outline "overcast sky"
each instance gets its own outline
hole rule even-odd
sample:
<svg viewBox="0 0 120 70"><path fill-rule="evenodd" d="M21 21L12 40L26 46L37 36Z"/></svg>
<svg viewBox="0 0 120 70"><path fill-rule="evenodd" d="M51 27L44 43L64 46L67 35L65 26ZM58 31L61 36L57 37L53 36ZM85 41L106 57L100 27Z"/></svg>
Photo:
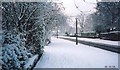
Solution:
<svg viewBox="0 0 120 70"><path fill-rule="evenodd" d="M57 0L55 1L63 2L63 6L65 7L65 11L64 9L65 14L69 15L70 16L75 16L80 14L80 11L78 10L84 11L82 12L89 13L87 12L91 10L91 12L95 11L96 4L96 0L84 0L87 2L85 2L82 0ZM77 5L78 9L76 8ZM75 5L76 3L76 6Z"/></svg>

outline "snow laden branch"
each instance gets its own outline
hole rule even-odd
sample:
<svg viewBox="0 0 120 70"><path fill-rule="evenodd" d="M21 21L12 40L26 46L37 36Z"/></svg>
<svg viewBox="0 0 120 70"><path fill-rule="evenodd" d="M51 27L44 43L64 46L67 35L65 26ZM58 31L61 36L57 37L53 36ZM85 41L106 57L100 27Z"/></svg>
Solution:
<svg viewBox="0 0 120 70"><path fill-rule="evenodd" d="M120 17L119 19L120 12L119 5L120 7L120 2L98 2L97 5L96 10L97 8L97 12L93 14L92 14L94 26L95 27L95 31L98 33L105 32L115 31L119 31L120 29L119 27L120 23L119 25Z"/></svg>
<svg viewBox="0 0 120 70"><path fill-rule="evenodd" d="M17 3L9 2L3 2L2 5L2 12L3 10L2 17L2 27L3 31L2 35L3 43L3 48L1 48L3 52L2 60L3 68L4 69L8 70L13 69L24 69L25 64L27 63L28 59L37 54L39 55L43 53L44 46L50 43L51 32L52 32L54 25L58 24L56 25L59 27L65 23L66 22L65 19L66 19L65 17L59 9L59 6L58 6L53 3L48 3L42 2L38 3L34 2L15 2ZM57 20L57 23L53 21Z"/></svg>

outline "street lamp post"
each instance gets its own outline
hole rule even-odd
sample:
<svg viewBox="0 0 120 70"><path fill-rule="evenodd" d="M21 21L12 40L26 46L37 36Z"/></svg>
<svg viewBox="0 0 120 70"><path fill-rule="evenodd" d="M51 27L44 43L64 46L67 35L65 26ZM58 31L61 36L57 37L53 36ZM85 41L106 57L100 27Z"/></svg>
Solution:
<svg viewBox="0 0 120 70"><path fill-rule="evenodd" d="M56 21L56 31L57 33L56 34L58 39L58 30L57 19Z"/></svg>
<svg viewBox="0 0 120 70"><path fill-rule="evenodd" d="M58 37L58 26L57 28L57 39Z"/></svg>
<svg viewBox="0 0 120 70"><path fill-rule="evenodd" d="M76 36L75 34L76 38L76 45L78 45L78 29L77 25L78 27L77 18L75 18L76 20Z"/></svg>
<svg viewBox="0 0 120 70"><path fill-rule="evenodd" d="M75 25L76 23L75 28L75 33L76 41L76 45L78 45L78 18L75 16L68 16L71 17L75 17Z"/></svg>

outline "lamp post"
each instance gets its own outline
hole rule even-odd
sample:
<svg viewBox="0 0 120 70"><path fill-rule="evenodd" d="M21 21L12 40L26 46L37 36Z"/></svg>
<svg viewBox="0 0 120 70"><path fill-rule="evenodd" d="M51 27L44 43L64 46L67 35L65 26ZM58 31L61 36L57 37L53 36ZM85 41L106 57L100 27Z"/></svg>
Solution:
<svg viewBox="0 0 120 70"><path fill-rule="evenodd" d="M58 37L58 26L57 28L57 39Z"/></svg>
<svg viewBox="0 0 120 70"><path fill-rule="evenodd" d="M75 16L68 16L70 17L74 17L75 21L75 33L76 41L76 45L78 45L78 18Z"/></svg>
<svg viewBox="0 0 120 70"><path fill-rule="evenodd" d="M76 36L75 34L76 38L76 45L78 45L78 25L77 18L75 18L76 20Z"/></svg>
<svg viewBox="0 0 120 70"><path fill-rule="evenodd" d="M55 20L56 26L55 25L56 31L56 35L58 39L58 31L57 20Z"/></svg>
<svg viewBox="0 0 120 70"><path fill-rule="evenodd" d="M57 20L54 20L56 24L55 27L56 31L56 35L58 39L58 34L59 30L58 32L59 27L58 29L58 24Z"/></svg>

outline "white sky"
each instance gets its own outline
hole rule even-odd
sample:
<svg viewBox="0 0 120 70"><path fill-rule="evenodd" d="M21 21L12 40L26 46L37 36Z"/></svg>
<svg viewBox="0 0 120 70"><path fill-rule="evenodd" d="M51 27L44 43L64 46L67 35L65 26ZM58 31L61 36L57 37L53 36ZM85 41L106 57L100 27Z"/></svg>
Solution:
<svg viewBox="0 0 120 70"><path fill-rule="evenodd" d="M63 7L64 5L65 10L62 11L69 17L69 15L72 20L73 21L70 21L68 19L69 26L74 27L75 27L75 17L81 14L81 12L79 11L81 11L85 14L87 14L95 12L96 11L95 7L96 9L96 0L85 0L85 2L82 0L55 0L60 3L63 2ZM76 8L75 4L76 4L78 8ZM99 1L100 1L101 0L99 0ZM71 17L72 16L74 17ZM79 29L79 26L78 27Z"/></svg>
<svg viewBox="0 0 120 70"><path fill-rule="evenodd" d="M83 12L88 13L88 11L90 11L91 10L91 12L95 11L95 7L96 7L96 0L86 0L86 2L83 2L83 0L59 0L60 2L63 2L63 5L65 7L65 10L64 10L65 14L67 14L68 16L75 16L80 14L80 11L79 10L82 10ZM76 8L75 3L78 6L78 9ZM78 9L80 9L78 10ZM58 0L57 0L58 1Z"/></svg>

